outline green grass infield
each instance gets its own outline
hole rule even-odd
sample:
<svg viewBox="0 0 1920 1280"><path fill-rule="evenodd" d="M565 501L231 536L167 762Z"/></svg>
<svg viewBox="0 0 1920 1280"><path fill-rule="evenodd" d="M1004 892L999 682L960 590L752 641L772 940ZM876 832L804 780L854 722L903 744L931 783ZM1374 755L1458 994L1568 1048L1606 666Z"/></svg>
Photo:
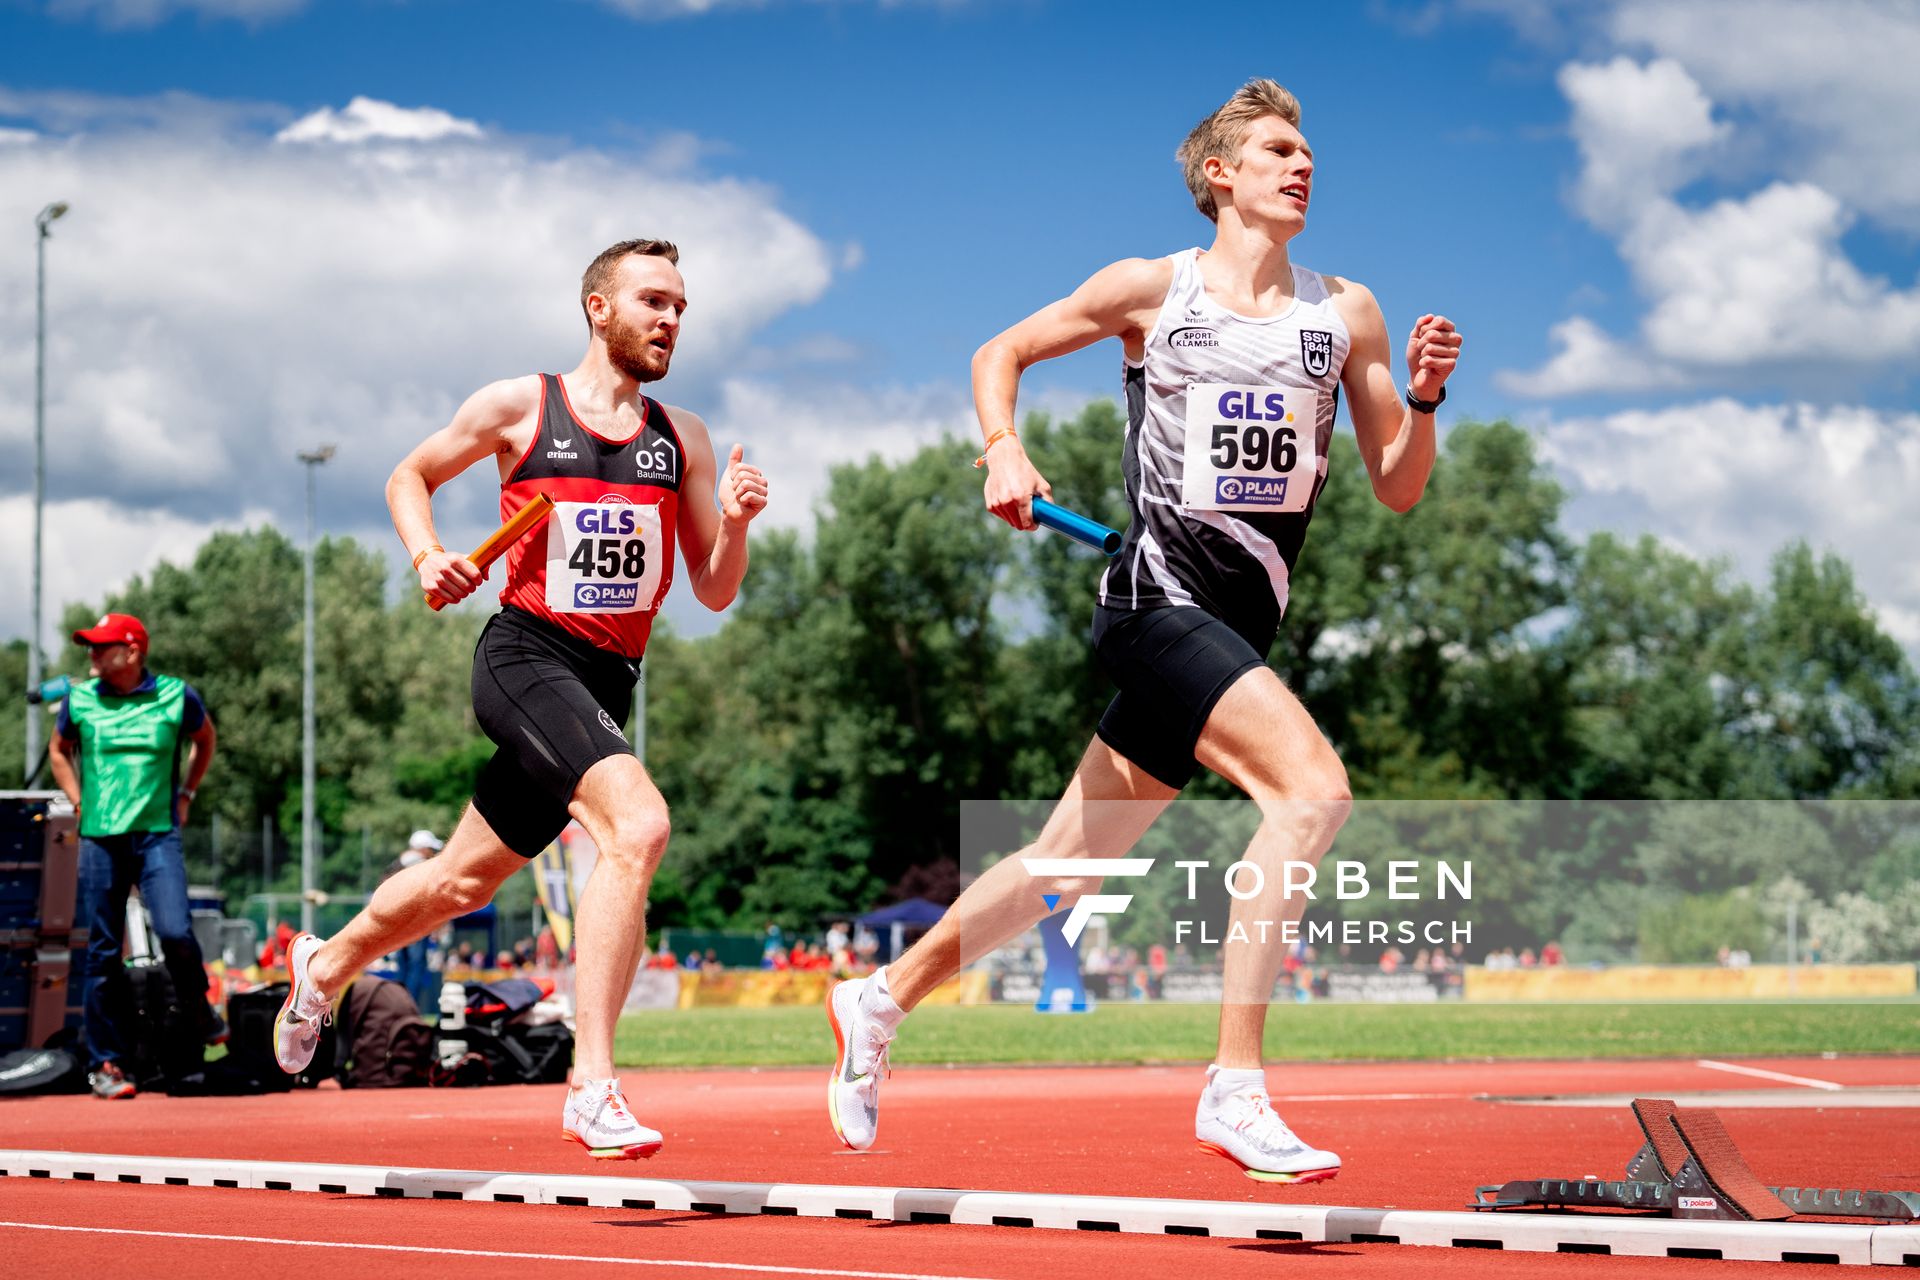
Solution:
<svg viewBox="0 0 1920 1280"><path fill-rule="evenodd" d="M1402 1005L1328 1004L1274 1006L1268 1018L1264 1047L1269 1060L1425 1060L1511 1058L1709 1057L1731 1055L1920 1054L1920 1000L1890 1001L1502 1005L1488 1004ZM905 1025L891 1055L897 1064L1083 1063L1126 1064L1205 1061L1212 1056L1218 1016L1217 1005L1107 1005L1085 1015L1042 1015L1025 1006L924 1006ZM616 1060L623 1067L756 1066L820 1065L832 1061L835 1045L822 1006L764 1008L704 1008L628 1013L617 1027Z"/></svg>

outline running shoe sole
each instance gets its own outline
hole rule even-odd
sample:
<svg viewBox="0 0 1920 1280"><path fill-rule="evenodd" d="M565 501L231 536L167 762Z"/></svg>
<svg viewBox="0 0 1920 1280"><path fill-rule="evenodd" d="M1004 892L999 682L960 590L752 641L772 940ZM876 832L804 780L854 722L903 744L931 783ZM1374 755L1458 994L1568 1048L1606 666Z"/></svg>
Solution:
<svg viewBox="0 0 1920 1280"><path fill-rule="evenodd" d="M592 1158L606 1160L635 1160L649 1158L664 1148L663 1140L612 1147L595 1148L588 1146L584 1140L570 1130L563 1129L561 1135L564 1140L573 1142L583 1147Z"/></svg>
<svg viewBox="0 0 1920 1280"><path fill-rule="evenodd" d="M1199 1139L1198 1144L1203 1150L1226 1159L1242 1170L1246 1176L1257 1181L1285 1184L1302 1184L1330 1180L1338 1176L1342 1166L1335 1166L1289 1173L1258 1170L1249 1167L1225 1149L1211 1142Z"/></svg>
<svg viewBox="0 0 1920 1280"><path fill-rule="evenodd" d="M850 1150L860 1150L847 1140L838 1112L837 1099L837 1089L846 1071L848 1050L846 1035L836 1015L832 989L830 989L826 1005L827 1015L836 1040L836 1062L829 1079L828 1102L829 1117L836 1135Z"/></svg>

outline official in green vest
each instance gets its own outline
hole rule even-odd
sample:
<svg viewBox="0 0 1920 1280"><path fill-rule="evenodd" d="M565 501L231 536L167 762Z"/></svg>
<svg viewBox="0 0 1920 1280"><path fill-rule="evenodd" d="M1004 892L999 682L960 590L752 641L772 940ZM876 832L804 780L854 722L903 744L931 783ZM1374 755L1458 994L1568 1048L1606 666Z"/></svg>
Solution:
<svg viewBox="0 0 1920 1280"><path fill-rule="evenodd" d="M128 1075L130 988L122 962L128 898L137 883L180 1005L198 1034L212 1043L224 1038L225 1028L208 1004L204 959L191 929L181 828L215 751L216 731L199 695L184 680L147 671L148 633L138 618L108 613L94 627L72 633L75 642L89 647L91 679L72 688L59 715L56 749L49 754L54 778L78 810L81 847L78 918L86 922L89 938L81 980L85 1013L83 1032L91 1090L103 1099L132 1098L137 1090Z"/></svg>

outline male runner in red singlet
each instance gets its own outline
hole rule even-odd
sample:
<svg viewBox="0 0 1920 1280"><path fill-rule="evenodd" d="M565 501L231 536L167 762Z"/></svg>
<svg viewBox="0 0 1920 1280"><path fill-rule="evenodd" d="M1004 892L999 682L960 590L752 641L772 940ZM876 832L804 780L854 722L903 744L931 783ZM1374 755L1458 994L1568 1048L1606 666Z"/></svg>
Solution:
<svg viewBox="0 0 1920 1280"><path fill-rule="evenodd" d="M976 408L986 440L986 507L1016 528L1032 530L1031 498L1050 491L1014 433L1015 392L1024 369L1113 336L1123 341L1128 428L1122 466L1132 514L1122 548L1103 575L1093 631L1096 655L1120 689L1038 842L984 873L915 948L871 977L835 987L828 1006L840 1050L829 1094L830 1119L843 1141L858 1150L873 1143L888 1044L904 1015L952 973L1036 923L1046 888L1070 899L1098 890L1100 878L1030 879L1024 858L1115 858L1131 847L1203 764L1257 802L1263 821L1245 857L1264 871L1264 889L1232 904L1232 921L1253 938L1259 922L1297 920L1304 901L1285 895L1281 862L1320 860L1351 807L1345 769L1298 699L1265 664L1326 470L1337 400L1345 392L1361 458L1379 500L1402 513L1420 500L1435 458L1434 416L1462 343L1444 316L1421 316L1406 343L1407 394L1396 390L1391 345L1379 305L1363 285L1292 264L1288 244L1304 227L1315 169L1294 96L1272 80L1252 80L1192 131L1177 153L1197 209L1217 226L1212 248L1116 263L982 346L972 363ZM1269 1106L1262 1060L1262 1030L1284 946L1227 943L1218 1049L1196 1111L1196 1138L1258 1180L1304 1183L1337 1175L1340 1157L1300 1140Z"/></svg>
<svg viewBox="0 0 1920 1280"><path fill-rule="evenodd" d="M499 749L481 773L472 803L441 855L389 878L355 919L329 941L302 934L290 947L291 992L276 1024L276 1057L289 1073L308 1065L334 994L370 961L482 905L575 817L588 830L599 855L575 915L577 1047L562 1132L598 1158L643 1158L661 1149L661 1134L637 1123L625 1104L611 1060L615 1025L638 964L649 884L669 841L668 807L622 733L653 617L671 585L677 536L695 597L715 611L732 602L747 568L747 524L767 504L767 481L735 444L715 492L715 459L707 428L698 416L648 398L640 388L666 375L687 304L675 246L666 241L631 239L604 250L585 270L581 298L591 334L587 354L572 373L507 379L481 389L397 466L386 491L393 518L428 595L451 604L474 592L484 575L435 541L430 498L435 489L486 458L499 467L503 521L543 491L557 504L552 518L509 550L501 611L489 621L476 649L472 683L476 718Z"/></svg>

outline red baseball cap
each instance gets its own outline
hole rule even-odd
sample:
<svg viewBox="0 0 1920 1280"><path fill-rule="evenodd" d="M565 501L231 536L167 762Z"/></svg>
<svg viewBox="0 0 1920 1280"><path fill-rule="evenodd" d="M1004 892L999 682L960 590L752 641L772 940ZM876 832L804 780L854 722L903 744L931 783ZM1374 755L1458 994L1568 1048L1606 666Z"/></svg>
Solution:
<svg viewBox="0 0 1920 1280"><path fill-rule="evenodd" d="M72 637L75 642L86 645L102 645L120 643L136 643L144 652L149 646L148 634L142 622L134 616L116 613L111 613L101 617L92 628L73 632Z"/></svg>

